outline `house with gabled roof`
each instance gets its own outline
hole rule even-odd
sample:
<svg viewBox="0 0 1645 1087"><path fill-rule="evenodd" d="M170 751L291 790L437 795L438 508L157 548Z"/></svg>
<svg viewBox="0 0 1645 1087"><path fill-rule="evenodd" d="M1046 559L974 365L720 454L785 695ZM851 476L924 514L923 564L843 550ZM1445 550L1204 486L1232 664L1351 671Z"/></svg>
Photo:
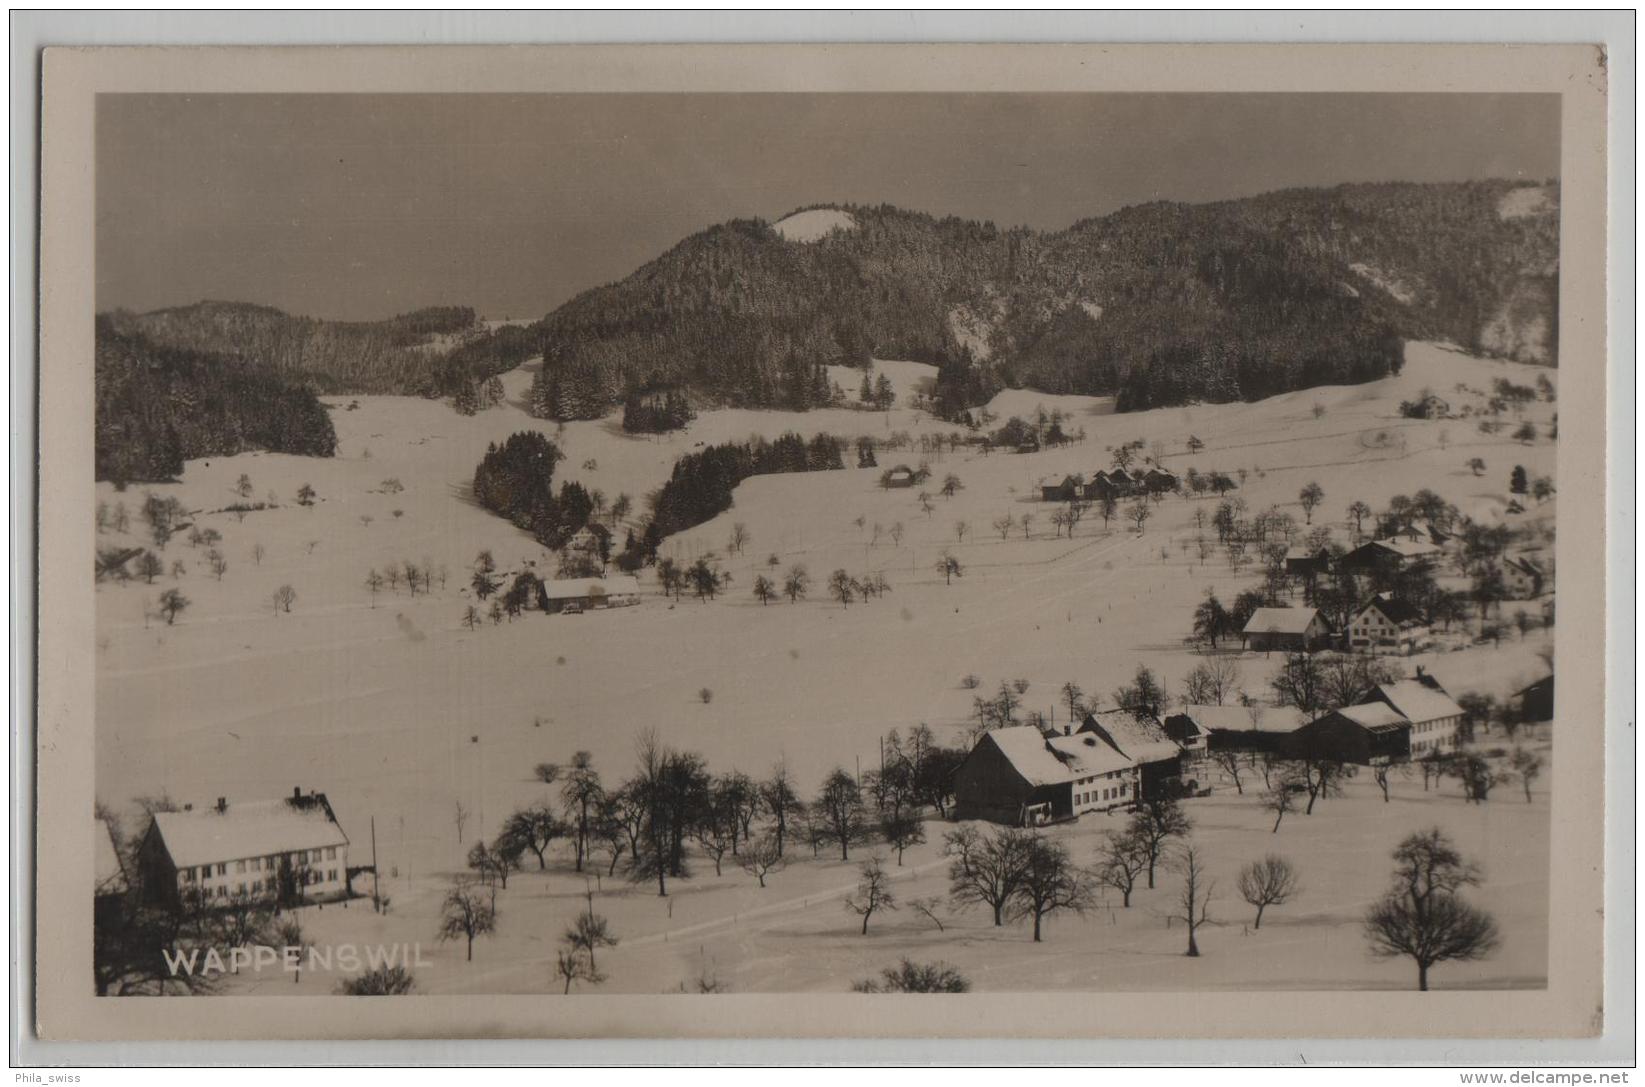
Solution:
<svg viewBox="0 0 1645 1087"><path fill-rule="evenodd" d="M1416 608L1390 593L1382 593L1373 597L1358 609L1350 619L1347 632L1347 642L1350 649L1398 648L1409 645L1428 630L1428 626Z"/></svg>
<svg viewBox="0 0 1645 1087"><path fill-rule="evenodd" d="M1083 496L1085 488L1083 476L1076 474L1070 474L1059 477L1049 477L1040 481L1042 501L1073 501Z"/></svg>
<svg viewBox="0 0 1645 1087"><path fill-rule="evenodd" d="M1329 626L1317 608L1261 607L1255 609L1240 633L1248 647L1254 651L1311 652L1324 646L1330 638Z"/></svg>
<svg viewBox="0 0 1645 1087"><path fill-rule="evenodd" d="M1332 551L1327 547L1310 547L1306 545L1295 545L1287 549L1284 560L1286 573L1291 576L1307 578L1323 576L1329 573L1332 560Z"/></svg>
<svg viewBox="0 0 1645 1087"><path fill-rule="evenodd" d="M349 897L348 841L324 793L304 793L298 787L289 798L230 803L225 796L203 810L187 804L181 811L156 812L137 852L144 892L154 900L173 903L190 897L207 905L225 905L237 896L272 901L284 905Z"/></svg>
<svg viewBox="0 0 1645 1087"><path fill-rule="evenodd" d="M1139 800L1144 802L1172 794L1180 784L1183 747L1170 737L1159 718L1150 713L1121 708L1087 714L1075 736L1094 736L1137 765L1138 771Z"/></svg>
<svg viewBox="0 0 1645 1087"><path fill-rule="evenodd" d="M917 474L914 469L905 464L899 464L883 472L880 478L881 486L888 489L893 488L904 488L914 486L918 480Z"/></svg>
<svg viewBox="0 0 1645 1087"><path fill-rule="evenodd" d="M1381 684L1374 688L1367 700L1381 702L1395 710L1411 724L1410 755L1414 758L1456 750L1464 711L1435 679L1419 668L1416 678Z"/></svg>
<svg viewBox="0 0 1645 1087"><path fill-rule="evenodd" d="M1534 599L1542 595L1550 579L1543 559L1537 553L1523 552L1503 560L1501 567L1505 583L1515 599Z"/></svg>

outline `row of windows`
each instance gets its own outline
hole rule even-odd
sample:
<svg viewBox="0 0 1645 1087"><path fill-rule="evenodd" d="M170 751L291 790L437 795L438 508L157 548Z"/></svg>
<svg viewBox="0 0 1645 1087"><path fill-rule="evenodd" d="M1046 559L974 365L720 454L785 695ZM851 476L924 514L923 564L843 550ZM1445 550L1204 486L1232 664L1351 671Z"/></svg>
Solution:
<svg viewBox="0 0 1645 1087"><path fill-rule="evenodd" d="M242 880L234 887L233 894L259 896L266 890L273 894L278 888L277 880L271 877L268 881L256 880L248 884ZM312 884L324 881L336 882L338 878L338 869L332 868L324 871L312 870L307 872L306 884ZM225 883L216 887L214 892L217 897L228 897L231 893L229 884Z"/></svg>
<svg viewBox="0 0 1645 1087"><path fill-rule="evenodd" d="M193 867L185 867L179 870L179 881L188 884L198 879L203 881L215 875L220 877L228 875L229 864L233 863L235 874L263 871L278 872L280 861L280 855L267 856ZM316 864L322 861L333 861L337 859L337 847L324 847L290 854L292 865Z"/></svg>
<svg viewBox="0 0 1645 1087"><path fill-rule="evenodd" d="M1117 787L1098 790L1093 790L1076 794L1075 803L1080 805L1123 798L1128 793L1128 785L1122 783Z"/></svg>

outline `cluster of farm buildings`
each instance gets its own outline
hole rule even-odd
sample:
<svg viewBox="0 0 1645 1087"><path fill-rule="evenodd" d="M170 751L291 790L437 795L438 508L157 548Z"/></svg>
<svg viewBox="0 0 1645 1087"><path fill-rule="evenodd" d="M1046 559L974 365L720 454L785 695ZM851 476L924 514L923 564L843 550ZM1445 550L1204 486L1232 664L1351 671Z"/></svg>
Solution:
<svg viewBox="0 0 1645 1087"><path fill-rule="evenodd" d="M1124 468L1117 468L1111 471L1099 470L1088 479L1080 475L1068 475L1059 480L1052 478L1040 482L1041 500L1054 502L1097 501L1107 498L1119 499L1143 494L1166 493L1177 491L1181 480L1173 473L1158 466L1132 472Z"/></svg>
<svg viewBox="0 0 1645 1087"><path fill-rule="evenodd" d="M1376 593L1351 614L1344 629L1335 631L1320 610L1308 607L1263 607L1254 610L1239 633L1248 648L1258 651L1310 652L1325 648L1355 650L1410 650L1431 631L1421 611L1392 592ZM1338 571L1357 573L1395 572L1418 564L1431 563L1441 556L1443 539L1425 538L1426 533L1413 533L1411 537L1370 540L1338 556L1327 548L1292 547L1285 558L1286 574L1310 580ZM1514 599L1538 599L1551 589L1552 571L1536 553L1529 552L1508 557L1501 565L1506 589Z"/></svg>
<svg viewBox="0 0 1645 1087"><path fill-rule="evenodd" d="M1419 670L1416 677L1378 685L1364 701L1311 718L1292 707L1232 705L1183 705L1162 718L1144 710L1118 709L1088 714L1077 729L1070 725L1059 733L1031 725L1015 725L984 732L954 774L955 817L1027 826L1067 820L1088 813L1123 809L1196 791L1209 761L1221 753L1264 755L1282 760L1327 761L1364 766L1383 766L1455 752L1465 712L1434 677ZM1519 692L1528 719L1545 720L1552 717L1552 677Z"/></svg>

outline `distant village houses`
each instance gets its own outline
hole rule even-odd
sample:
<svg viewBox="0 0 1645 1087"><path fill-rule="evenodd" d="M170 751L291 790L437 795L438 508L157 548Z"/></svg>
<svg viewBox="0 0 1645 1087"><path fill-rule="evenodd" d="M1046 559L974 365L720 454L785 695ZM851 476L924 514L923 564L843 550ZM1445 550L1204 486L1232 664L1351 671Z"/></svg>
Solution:
<svg viewBox="0 0 1645 1087"><path fill-rule="evenodd" d="M226 796L207 808L157 812L137 851L144 891L159 901L174 903L193 896L209 905L226 904L235 897L269 900L282 905L347 898L350 894L348 856L349 841L323 792L303 793L299 787L286 799L230 803Z"/></svg>

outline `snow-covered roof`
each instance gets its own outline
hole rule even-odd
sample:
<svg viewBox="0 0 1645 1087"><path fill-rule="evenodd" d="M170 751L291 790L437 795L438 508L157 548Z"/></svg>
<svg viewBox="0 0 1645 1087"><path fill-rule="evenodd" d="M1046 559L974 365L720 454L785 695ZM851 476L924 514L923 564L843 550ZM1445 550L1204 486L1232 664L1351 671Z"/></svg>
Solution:
<svg viewBox="0 0 1645 1087"><path fill-rule="evenodd" d="M1342 707L1338 713L1349 720L1367 729L1378 729L1405 725L1409 725L1410 721L1396 710L1382 702L1372 702Z"/></svg>
<svg viewBox="0 0 1645 1087"><path fill-rule="evenodd" d="M1150 715L1134 713L1126 709L1115 709L1088 715L1082 730L1096 725L1106 733L1121 753L1138 763L1148 763L1169 760L1179 756L1182 748L1168 736L1160 722Z"/></svg>
<svg viewBox="0 0 1645 1087"><path fill-rule="evenodd" d="M995 745L1022 777L1032 785L1054 784L1067 780L1069 776L1068 770L1052 751L1038 727L1024 725L1007 727L990 731L984 737Z"/></svg>
<svg viewBox="0 0 1645 1087"><path fill-rule="evenodd" d="M1397 682L1379 685L1376 689L1376 694L1387 701L1393 708L1412 722L1423 722L1462 715L1463 709L1444 691L1415 680L1402 680Z"/></svg>
<svg viewBox="0 0 1645 1087"><path fill-rule="evenodd" d="M1357 617L1374 608L1378 611L1390 622L1396 625L1421 624L1421 615L1410 605L1384 592L1374 597L1356 612Z"/></svg>
<svg viewBox="0 0 1645 1087"><path fill-rule="evenodd" d="M1263 607L1255 610L1242 631L1246 634L1279 633L1300 635L1305 633L1318 614L1315 608Z"/></svg>
<svg viewBox="0 0 1645 1087"><path fill-rule="evenodd" d="M1379 546L1394 552L1404 559L1428 557L1439 553L1440 549L1430 542L1396 538L1390 538L1373 541L1373 546Z"/></svg>
<svg viewBox="0 0 1645 1087"><path fill-rule="evenodd" d="M1262 706L1254 724L1250 709L1241 705L1209 705L1185 704L1178 708L1177 713L1187 717L1203 730L1251 732L1291 732L1306 722L1305 716L1293 706Z"/></svg>
<svg viewBox="0 0 1645 1087"><path fill-rule="evenodd" d="M94 873L96 893L100 895L123 893L127 888L125 873L113 841L112 830L103 819L96 819L94 835Z"/></svg>
<svg viewBox="0 0 1645 1087"><path fill-rule="evenodd" d="M621 575L608 578L577 578L552 580L544 582L544 592L549 599L579 599L591 596L638 595L640 591L638 581L632 576Z"/></svg>
<svg viewBox="0 0 1645 1087"><path fill-rule="evenodd" d="M156 813L154 825L174 865L183 867L270 855L296 850L346 845L349 840L335 820L322 795L311 795L298 802L288 799L228 803L222 812L215 807L194 810Z"/></svg>
<svg viewBox="0 0 1645 1087"><path fill-rule="evenodd" d="M1070 773L1075 776L1083 776L1107 773L1129 769L1134 765L1133 760L1115 749L1092 733L1085 733L1080 735L1051 737L1047 742L1062 759Z"/></svg>
<svg viewBox="0 0 1645 1087"><path fill-rule="evenodd" d="M1323 555L1329 556L1329 549L1325 547L1314 547L1300 544L1289 547L1284 555L1287 560L1299 559L1314 560Z"/></svg>

